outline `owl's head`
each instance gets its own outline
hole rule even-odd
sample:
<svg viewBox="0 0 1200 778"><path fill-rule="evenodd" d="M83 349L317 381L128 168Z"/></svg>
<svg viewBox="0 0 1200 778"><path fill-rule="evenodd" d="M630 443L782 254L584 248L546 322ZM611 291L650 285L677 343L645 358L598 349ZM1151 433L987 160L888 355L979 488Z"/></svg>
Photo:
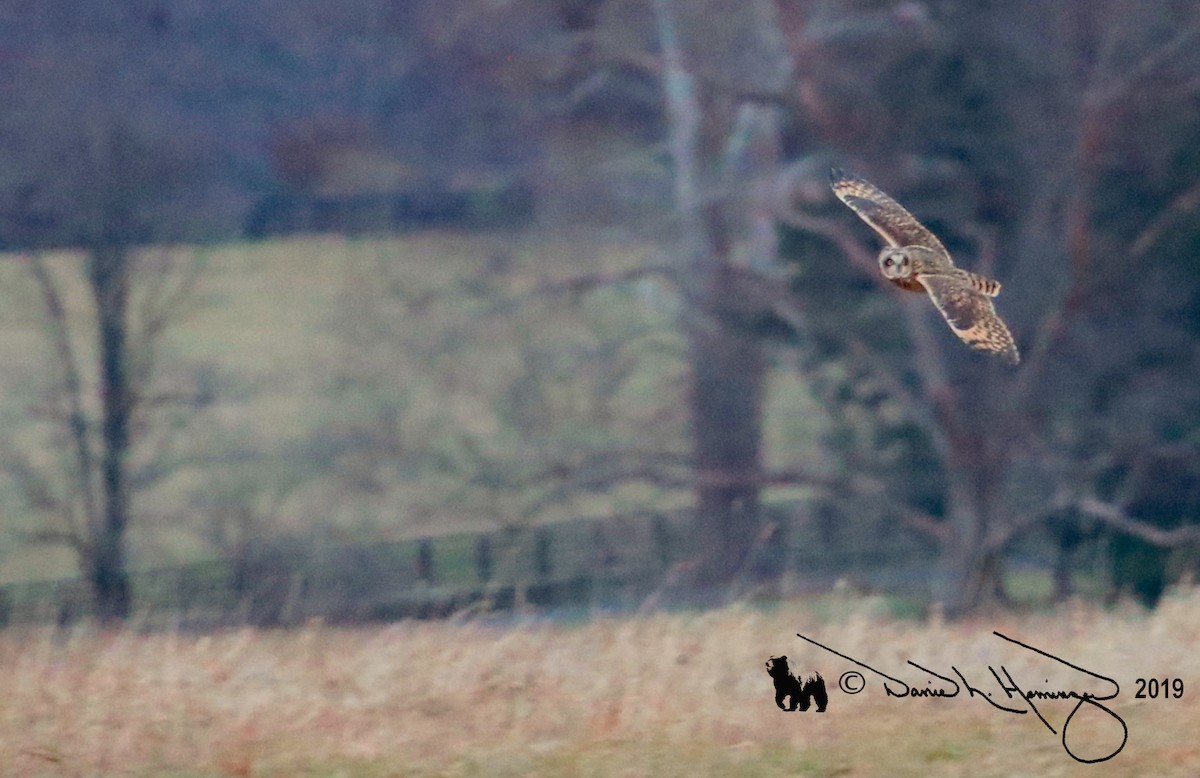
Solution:
<svg viewBox="0 0 1200 778"><path fill-rule="evenodd" d="M907 248L887 247L880 254L878 258L880 269L885 278L892 279L902 279L910 276L913 270L912 258Z"/></svg>

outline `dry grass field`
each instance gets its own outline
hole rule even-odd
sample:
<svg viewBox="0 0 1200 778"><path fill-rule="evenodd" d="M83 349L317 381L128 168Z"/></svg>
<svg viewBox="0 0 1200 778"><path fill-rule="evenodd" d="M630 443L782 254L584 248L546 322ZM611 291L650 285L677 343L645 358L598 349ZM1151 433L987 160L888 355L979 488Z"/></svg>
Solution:
<svg viewBox="0 0 1200 778"><path fill-rule="evenodd" d="M1137 677L1200 679L1200 590L1175 593L1154 614L1124 607L1110 612L1079 604L1048 614L990 616L959 623L895 621L873 599L823 601L819 610L797 601L766 610L737 605L714 611L603 617L568 625L530 618L503 625L478 621L406 623L345 631L314 624L295 632L240 630L209 635L43 630L0 634L0 768L4 775L136 776L297 775L528 776L659 776L1200 775L1200 708L1189 685L1181 699L1134 699ZM953 664L975 688L1001 693L986 669L1002 665L1027 689L1039 686L1108 694L1107 685L993 636L996 629L1120 682L1120 695L1109 706L1128 724L1128 744L1114 759L1098 765L1077 764L1035 716L1007 714L963 693L956 699L890 699L870 672L865 690L853 697L837 689L839 676L855 666L794 637L799 631L919 688L931 677L904 663L908 659L947 676ZM827 713L783 713L775 707L765 659L786 652L797 670L824 672L831 696ZM1122 736L1115 718L1085 711L1072 723L1072 744L1081 755L1111 752ZM1073 703L1057 700L1039 705L1048 722L1059 730Z"/></svg>

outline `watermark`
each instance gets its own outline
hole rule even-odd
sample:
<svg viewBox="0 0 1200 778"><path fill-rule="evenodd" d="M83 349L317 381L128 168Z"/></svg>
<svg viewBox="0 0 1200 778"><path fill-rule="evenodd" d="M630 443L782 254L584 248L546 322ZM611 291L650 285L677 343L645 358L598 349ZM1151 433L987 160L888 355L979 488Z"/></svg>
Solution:
<svg viewBox="0 0 1200 778"><path fill-rule="evenodd" d="M978 700L1003 713L1019 715L1034 714L1050 733L1058 736L1067 755L1081 763L1101 763L1116 757L1128 743L1129 733L1127 723L1107 705L1120 694L1120 686L1115 679L1090 670L1047 651L998 632L992 632L997 638L1052 662L1060 669L1064 667L1080 674L1080 682L1068 688L1037 688L1015 678L1005 665L986 666L987 676L982 672L964 672L954 665L940 672L907 659L907 664L924 674L923 683L906 681L798 632L797 637L861 669L844 671L838 678L837 689L848 695L857 695L869 687L869 678L878 682L887 698L921 698L938 701L955 699ZM829 702L827 689L819 671L807 677L794 675L785 656L769 658L766 665L774 686L776 704L783 711L807 711L815 701L818 712L825 712ZM1071 741L1071 725L1081 711L1110 718L1116 725L1098 753L1083 753L1083 744ZM1181 699L1184 692L1184 681L1178 678L1137 678L1137 698L1162 699ZM1050 701L1067 701L1074 704L1057 730L1040 708Z"/></svg>
<svg viewBox="0 0 1200 778"><path fill-rule="evenodd" d="M816 712L825 713L828 703L828 695L824 680L819 672L803 680L792 674L786 656L770 657L766 663L767 670L774 683L776 704L780 709L788 712L801 711L808 711L815 700L817 706Z"/></svg>

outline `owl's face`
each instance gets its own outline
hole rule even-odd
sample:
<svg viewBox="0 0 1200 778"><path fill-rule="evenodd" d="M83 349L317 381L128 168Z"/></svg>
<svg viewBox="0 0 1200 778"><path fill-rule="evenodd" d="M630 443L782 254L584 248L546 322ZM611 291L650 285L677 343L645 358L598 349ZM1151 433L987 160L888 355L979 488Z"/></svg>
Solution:
<svg viewBox="0 0 1200 778"><path fill-rule="evenodd" d="M892 279L900 279L907 278L913 273L913 264L911 254L904 248L888 247L881 252L878 259L881 271L885 278Z"/></svg>

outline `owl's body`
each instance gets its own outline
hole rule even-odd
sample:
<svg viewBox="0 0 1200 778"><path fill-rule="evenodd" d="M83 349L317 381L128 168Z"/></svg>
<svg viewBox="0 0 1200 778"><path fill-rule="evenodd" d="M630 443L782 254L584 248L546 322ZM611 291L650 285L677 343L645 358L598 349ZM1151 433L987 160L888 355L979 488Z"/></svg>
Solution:
<svg viewBox="0 0 1200 778"><path fill-rule="evenodd" d="M867 181L834 168L831 172L831 185L835 194L888 243L878 256L882 276L905 290L927 293L956 335L973 348L999 356L1011 364L1019 362L1019 355L1011 333L996 312L990 298L998 296L1001 286L999 282L956 267L944 245L897 202Z"/></svg>

